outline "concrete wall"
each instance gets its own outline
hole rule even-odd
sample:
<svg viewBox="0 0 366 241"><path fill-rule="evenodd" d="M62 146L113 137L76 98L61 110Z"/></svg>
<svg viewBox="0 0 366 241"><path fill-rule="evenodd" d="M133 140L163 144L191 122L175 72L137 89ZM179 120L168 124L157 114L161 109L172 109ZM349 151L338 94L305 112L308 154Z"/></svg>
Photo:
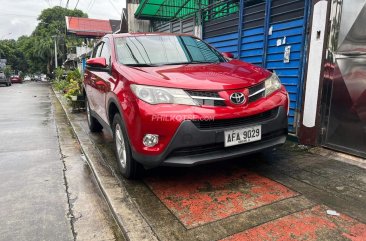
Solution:
<svg viewBox="0 0 366 241"><path fill-rule="evenodd" d="M150 30L150 21L148 20L140 20L136 19L134 15L139 5L138 3L129 3L127 4L128 22L128 32L149 32Z"/></svg>

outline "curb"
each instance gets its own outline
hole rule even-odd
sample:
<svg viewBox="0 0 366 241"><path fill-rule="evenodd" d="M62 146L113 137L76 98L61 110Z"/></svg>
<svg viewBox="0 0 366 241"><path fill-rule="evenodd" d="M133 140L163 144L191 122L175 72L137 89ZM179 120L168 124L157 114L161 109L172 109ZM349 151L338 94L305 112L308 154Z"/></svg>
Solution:
<svg viewBox="0 0 366 241"><path fill-rule="evenodd" d="M80 145L82 153L83 153L88 164L96 180L96 182L110 210L113 217L126 240L131 241L158 240L158 239L154 232L140 212L138 207L130 196L120 180L114 176L113 170L105 170L106 166L102 167L104 170L102 170L100 161L103 159L100 152L92 145L94 145L88 137L89 143L84 143L88 141L82 141L78 133L78 127L73 123L69 112L65 106L58 93L57 94L53 88L51 88L55 96L62 107L71 126L77 140ZM112 172L115 180L111 180L111 175L103 175L103 171L107 174L107 171ZM118 188L109 188L108 184L112 186L111 183L118 184ZM93 156L99 157L97 159ZM107 178L109 180L102 180Z"/></svg>

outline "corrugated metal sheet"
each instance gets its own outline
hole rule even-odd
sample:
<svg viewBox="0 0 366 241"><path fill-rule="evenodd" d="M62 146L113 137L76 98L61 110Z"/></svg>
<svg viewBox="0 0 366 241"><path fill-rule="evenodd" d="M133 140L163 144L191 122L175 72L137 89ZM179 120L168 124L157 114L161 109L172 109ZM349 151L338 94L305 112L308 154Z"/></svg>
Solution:
<svg viewBox="0 0 366 241"><path fill-rule="evenodd" d="M205 41L209 43L216 48L221 52L230 52L234 54L235 55L237 55L238 46L237 48L238 40L238 33L231 33L233 34L229 34L221 35L216 37L206 38Z"/></svg>
<svg viewBox="0 0 366 241"><path fill-rule="evenodd" d="M289 93L291 102L290 103L289 126L289 130L294 130L295 119L296 113L296 109L300 108L299 99L299 89L302 88L301 83L303 54L303 31L304 19L300 19L287 22L280 23L272 25L273 32L271 36L269 36L266 64L266 68L275 71L279 77ZM290 63L284 63L284 52L286 46L291 46ZM286 36L286 43L279 46L277 46L277 41L283 41Z"/></svg>
<svg viewBox="0 0 366 241"><path fill-rule="evenodd" d="M240 59L247 62L260 66L262 66L263 57L264 53L264 27L258 27L260 28L256 28L245 30L244 29L243 33L241 41L241 50Z"/></svg>
<svg viewBox="0 0 366 241"><path fill-rule="evenodd" d="M194 34L195 24L195 18L193 17L185 19L184 19L172 22L165 22L153 25L153 28L155 32L164 32L179 33Z"/></svg>
<svg viewBox="0 0 366 241"><path fill-rule="evenodd" d="M265 63L265 67L276 72L289 93L290 97L289 131L296 132L297 122L299 118L299 110L301 107L301 96L303 85L303 64L305 60L305 39L307 14L306 7L308 1L300 0L271 0L269 26L273 32L267 36L268 41L267 46ZM290 59L288 63L284 63L284 53L287 46L291 47ZM277 46L280 42L282 43L278 46Z"/></svg>

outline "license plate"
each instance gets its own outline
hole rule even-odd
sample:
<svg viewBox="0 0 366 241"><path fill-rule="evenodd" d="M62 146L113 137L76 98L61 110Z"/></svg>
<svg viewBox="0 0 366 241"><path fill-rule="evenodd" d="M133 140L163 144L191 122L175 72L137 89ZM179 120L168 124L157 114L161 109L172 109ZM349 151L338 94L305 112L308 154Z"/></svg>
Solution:
<svg viewBox="0 0 366 241"><path fill-rule="evenodd" d="M228 147L243 144L261 140L261 126L254 126L246 128L238 129L227 131L224 132L225 138L225 147Z"/></svg>

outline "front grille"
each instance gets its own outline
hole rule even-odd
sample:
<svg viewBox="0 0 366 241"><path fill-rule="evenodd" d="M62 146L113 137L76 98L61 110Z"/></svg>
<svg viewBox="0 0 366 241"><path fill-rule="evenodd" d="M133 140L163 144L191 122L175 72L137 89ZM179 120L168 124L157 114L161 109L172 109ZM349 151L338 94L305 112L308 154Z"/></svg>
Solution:
<svg viewBox="0 0 366 241"><path fill-rule="evenodd" d="M244 148L243 147L243 145L239 145L230 147L225 147L224 143L220 143L216 144L201 146L190 147L177 149L172 152L169 156L170 157L185 156L189 156L202 154L206 154L212 152L223 150L229 150L227 151ZM287 129L282 129L284 130L280 130L264 134L262 136L261 140L254 142L245 144L244 146L247 146L257 142L266 141L287 134Z"/></svg>
<svg viewBox="0 0 366 241"><path fill-rule="evenodd" d="M220 96L217 92L203 91L186 91L199 105L214 106L226 106L225 102ZM197 97L199 98L194 98Z"/></svg>
<svg viewBox="0 0 366 241"><path fill-rule="evenodd" d="M208 129L221 128L234 127L244 125L252 124L268 120L276 116L278 112L278 108L272 110L255 115L250 116L246 117L230 119L217 120L201 121L196 120L192 121L195 126L200 129Z"/></svg>
<svg viewBox="0 0 366 241"><path fill-rule="evenodd" d="M219 92L207 91L191 91L189 90L185 92L187 92L199 105L214 106L227 106L225 102L222 98L218 93ZM256 85L248 88L249 92L248 104L256 101L263 97L264 97L265 91L260 91L265 88L265 82Z"/></svg>
<svg viewBox="0 0 366 241"><path fill-rule="evenodd" d="M186 91L190 96L207 97L221 98L217 92L201 91Z"/></svg>
<svg viewBox="0 0 366 241"><path fill-rule="evenodd" d="M263 82L259 84L249 88L249 103L255 102L256 101L265 96L265 91L260 92L256 94L255 93L259 91L264 89L265 87L265 83ZM254 94L256 95L253 95Z"/></svg>

